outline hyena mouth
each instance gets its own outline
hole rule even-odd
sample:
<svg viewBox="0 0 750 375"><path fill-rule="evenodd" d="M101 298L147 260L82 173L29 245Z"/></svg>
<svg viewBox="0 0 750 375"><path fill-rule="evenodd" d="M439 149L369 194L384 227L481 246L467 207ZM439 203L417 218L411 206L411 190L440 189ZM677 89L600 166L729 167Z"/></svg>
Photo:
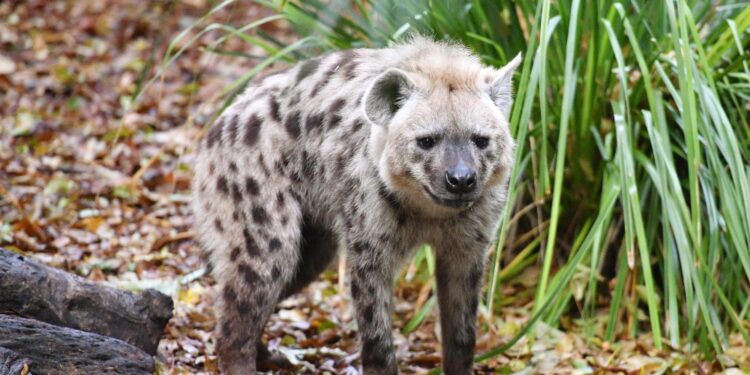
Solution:
<svg viewBox="0 0 750 375"><path fill-rule="evenodd" d="M425 190L432 200L440 205L452 208L456 208L461 209L469 208L476 200L472 198L446 198L440 197L435 194L425 185L423 185L423 189Z"/></svg>

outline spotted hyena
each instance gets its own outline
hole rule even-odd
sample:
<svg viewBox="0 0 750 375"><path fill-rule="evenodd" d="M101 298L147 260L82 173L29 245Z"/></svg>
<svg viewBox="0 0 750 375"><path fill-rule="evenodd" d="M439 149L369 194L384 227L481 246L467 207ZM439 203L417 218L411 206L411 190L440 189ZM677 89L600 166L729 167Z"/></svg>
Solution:
<svg viewBox="0 0 750 375"><path fill-rule="evenodd" d="M365 373L394 375L398 371L391 331L393 274L418 244L429 243L435 249L444 368L446 374L471 374L475 335L475 320L487 249L495 233L506 198L507 181L513 161L514 144L507 121L512 101L512 74L520 61L519 56L500 70L482 66L477 57L460 45L415 37L389 48L348 50L311 59L252 83L211 127L199 148L194 178L194 206L198 236L217 282L219 323L216 334L218 354L224 371L233 374L253 373L269 355L261 341L263 327L278 302L301 289L327 267L343 242L361 343L361 362Z"/></svg>

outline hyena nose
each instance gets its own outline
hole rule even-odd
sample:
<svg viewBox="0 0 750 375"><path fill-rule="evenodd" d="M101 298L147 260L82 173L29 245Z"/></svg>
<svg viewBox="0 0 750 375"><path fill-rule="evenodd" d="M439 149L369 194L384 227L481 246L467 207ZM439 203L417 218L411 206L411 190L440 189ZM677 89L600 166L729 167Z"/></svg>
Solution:
<svg viewBox="0 0 750 375"><path fill-rule="evenodd" d="M473 192L476 187L476 172L464 166L463 166L446 172L446 187L449 192L456 194L461 194Z"/></svg>

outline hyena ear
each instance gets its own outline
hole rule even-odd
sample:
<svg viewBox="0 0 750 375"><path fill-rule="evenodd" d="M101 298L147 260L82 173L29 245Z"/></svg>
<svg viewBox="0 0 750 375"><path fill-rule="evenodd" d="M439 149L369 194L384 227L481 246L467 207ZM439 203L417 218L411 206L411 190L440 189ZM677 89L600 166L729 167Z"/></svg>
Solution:
<svg viewBox="0 0 750 375"><path fill-rule="evenodd" d="M513 92L512 78L514 72L521 63L521 54L519 54L506 65L498 70L494 74L494 79L490 85L489 92L490 97L503 114L509 117L510 113L509 113L513 100L512 96Z"/></svg>
<svg viewBox="0 0 750 375"><path fill-rule="evenodd" d="M364 102L364 110L366 118L373 123L377 125L386 126L401 107L404 101L415 89L415 85L405 72L399 69L391 68L376 78L366 92Z"/></svg>

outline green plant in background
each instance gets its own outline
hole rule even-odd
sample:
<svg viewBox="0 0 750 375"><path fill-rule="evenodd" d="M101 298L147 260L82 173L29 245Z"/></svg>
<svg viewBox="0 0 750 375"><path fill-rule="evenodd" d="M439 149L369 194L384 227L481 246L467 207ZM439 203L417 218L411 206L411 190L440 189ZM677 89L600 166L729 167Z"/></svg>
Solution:
<svg viewBox="0 0 750 375"><path fill-rule="evenodd" d="M293 61L328 50L384 46L413 32L459 41L476 51L487 64L500 66L520 52L526 57L516 82L517 94L509 124L518 144L509 197L489 271L484 304L485 314L491 316L500 306L498 283L513 277L535 262L541 268L530 325L508 344L479 357L488 358L510 347L539 320L558 325L561 316L577 308L585 323L595 317L604 297L608 313L603 340L613 341L618 334L633 335L650 331L656 347L689 345L708 356L723 352L730 333L739 333L750 343L746 328L750 312L750 92L750 1L622 0L460 1L400 0L258 1L276 14L239 28L212 23L203 32L219 29L263 49L270 56L231 86L236 91L265 67L278 60ZM288 46L261 30L258 25L283 19L303 38ZM435 303L427 302L407 328L413 329ZM578 292L571 280L584 280L585 290ZM427 267L425 251L420 250L417 262ZM610 279L615 279L612 292L602 286ZM646 312L647 321L639 322L638 311ZM182 51L170 51L165 62Z"/></svg>

